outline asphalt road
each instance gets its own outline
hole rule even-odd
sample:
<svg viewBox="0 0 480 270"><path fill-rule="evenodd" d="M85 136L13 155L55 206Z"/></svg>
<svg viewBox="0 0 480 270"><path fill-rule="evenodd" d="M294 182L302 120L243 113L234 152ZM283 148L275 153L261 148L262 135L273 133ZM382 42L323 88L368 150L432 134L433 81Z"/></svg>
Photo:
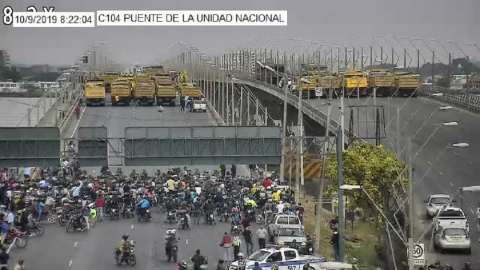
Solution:
<svg viewBox="0 0 480 270"><path fill-rule="evenodd" d="M414 222L417 238L427 229L430 222L424 219L426 208L422 201L430 195L440 193L454 195L461 186L479 185L478 179L480 160L478 138L480 131L480 115L456 108L445 110L437 109L449 105L425 98L380 98L376 99L377 105L383 105L386 128L386 138L382 140L383 144L394 150L396 149L396 139L400 131L400 149L405 149L405 136L413 136L412 143L412 152L414 156L414 191L416 196L415 208L416 218ZM357 106L358 105L373 105L373 97L371 98L355 98L345 99L345 125L348 126L350 115L350 105L355 111L355 133L362 137L372 134L374 130L374 112ZM472 242L472 256L464 255L430 254L430 261L439 259L443 262L452 264L454 268L462 266L465 261L477 262L476 254L480 254L479 234L473 225L471 230ZM468 196L463 208L469 219L470 224L477 223L473 214L475 207L480 201L473 196ZM327 106L320 104L325 103L324 99L307 101L323 112L327 113ZM335 100L334 106L332 106L332 117L339 117L339 100ZM470 145L466 148L450 148L450 144L464 142ZM440 126L436 124L457 121L459 126ZM400 108L400 129L397 128L397 108ZM430 235L424 241L429 245ZM359 122L356 114L361 117ZM402 158L407 152L403 151Z"/></svg>
<svg viewBox="0 0 480 270"><path fill-rule="evenodd" d="M136 251L138 260L137 266L130 269L152 270L157 269L173 269L173 263L167 263L164 254L164 236L166 229L173 227L164 223L164 216L155 213L152 223L140 223L135 219L106 220L87 232L80 232L67 234L64 227L61 227L57 224L45 225L46 231L44 236L32 238L25 250L19 250L14 247L12 253L15 260L19 256L25 259L28 268L34 267L38 269L69 269L76 270L99 269L118 269L115 262L113 253L123 234L128 233L137 243ZM110 107L89 107L82 111L80 121L74 120L68 132L73 138L78 127L89 126L107 126L109 137L122 137L124 128L130 126L206 126L215 124L208 113L199 113L181 112L178 107L173 108L165 107L162 113L157 112L156 107ZM229 225L219 222L216 226L198 225L186 231L180 231L179 259L188 258L193 255L196 249L200 249L204 255L211 257L210 263L213 268L221 254L219 243L223 233L229 229ZM238 174L247 176L247 169L243 166L237 166ZM219 167L218 166L201 166L201 170L217 169ZM127 172L133 168L124 166L123 171ZM148 171L153 172L157 167L147 167ZM88 168L91 174L95 169L98 173L99 168ZM134 168L140 171L144 168ZM117 159L109 162L117 162ZM163 170L167 168L158 167ZM110 169L115 170L116 166Z"/></svg>

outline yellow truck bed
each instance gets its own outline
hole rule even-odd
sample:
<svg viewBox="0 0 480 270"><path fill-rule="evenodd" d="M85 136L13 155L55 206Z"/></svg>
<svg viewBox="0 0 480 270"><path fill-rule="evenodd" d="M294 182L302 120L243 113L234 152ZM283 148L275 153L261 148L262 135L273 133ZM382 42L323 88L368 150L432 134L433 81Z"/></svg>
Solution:
<svg viewBox="0 0 480 270"><path fill-rule="evenodd" d="M360 88L367 88L368 86L367 78L365 77L345 77L344 80L345 87L349 89Z"/></svg>
<svg viewBox="0 0 480 270"><path fill-rule="evenodd" d="M126 97L130 97L131 95L131 91L130 84L128 83L120 82L116 82L111 84L111 92L112 96Z"/></svg>
<svg viewBox="0 0 480 270"><path fill-rule="evenodd" d="M135 88L134 93L135 98L141 98L145 97L149 98L153 98L155 94L155 86L153 82L153 80L151 83L139 82L137 83Z"/></svg>
<svg viewBox="0 0 480 270"><path fill-rule="evenodd" d="M194 87L182 87L181 89L180 87L181 97L183 98L187 96L189 96L193 98L197 98L201 97L202 93L201 92L198 88Z"/></svg>
<svg viewBox="0 0 480 270"><path fill-rule="evenodd" d="M415 89L419 87L420 85L420 77L418 76L404 75L406 76L400 76L395 79L395 87L403 89Z"/></svg>
<svg viewBox="0 0 480 270"><path fill-rule="evenodd" d="M395 79L393 75L374 75L369 78L369 87L371 88L375 87L380 88L389 88L394 86L394 83Z"/></svg>
<svg viewBox="0 0 480 270"><path fill-rule="evenodd" d="M169 86L167 86L157 85L157 95L158 97L162 97L175 98L176 96L176 91L173 85Z"/></svg>
<svg viewBox="0 0 480 270"><path fill-rule="evenodd" d="M85 99L105 99L106 97L106 92L104 88L86 88L84 93Z"/></svg>

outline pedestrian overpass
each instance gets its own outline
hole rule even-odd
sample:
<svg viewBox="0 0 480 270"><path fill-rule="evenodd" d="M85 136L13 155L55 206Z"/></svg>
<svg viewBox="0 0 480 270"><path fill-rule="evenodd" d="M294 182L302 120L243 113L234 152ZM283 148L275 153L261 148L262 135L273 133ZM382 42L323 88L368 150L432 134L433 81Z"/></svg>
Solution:
<svg viewBox="0 0 480 270"><path fill-rule="evenodd" d="M151 166L196 165L241 164L280 164L282 155L281 128L277 126L203 126L199 127L126 127L123 136L114 137L107 133L107 127L80 127L77 132L77 139L67 139L61 138L59 129L55 127L35 128L0 128L0 167L19 167L60 166L60 160L67 153L61 149L62 141L74 140L77 158L81 167L108 165L108 157L122 158L124 166Z"/></svg>

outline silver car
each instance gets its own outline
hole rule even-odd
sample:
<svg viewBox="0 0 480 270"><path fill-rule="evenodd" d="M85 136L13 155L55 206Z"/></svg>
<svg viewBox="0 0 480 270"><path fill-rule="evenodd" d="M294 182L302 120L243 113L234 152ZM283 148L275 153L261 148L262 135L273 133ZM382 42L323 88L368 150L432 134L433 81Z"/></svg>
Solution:
<svg viewBox="0 0 480 270"><path fill-rule="evenodd" d="M466 229L462 228L445 228L441 227L437 232L434 237L434 248L442 253L449 250L454 250L463 251L468 254L471 254L471 240L469 235Z"/></svg>
<svg viewBox="0 0 480 270"><path fill-rule="evenodd" d="M450 196L445 194L433 194L435 195L430 195L428 199L423 202L428 204L427 207L426 214L427 218L431 218L435 217L439 210L446 206L453 206L454 200L452 200Z"/></svg>
<svg viewBox="0 0 480 270"><path fill-rule="evenodd" d="M306 242L306 236L301 226L297 225L299 226L291 226L280 228L278 230L275 236L275 244L277 244L281 243L281 244L295 248L299 246L304 242Z"/></svg>

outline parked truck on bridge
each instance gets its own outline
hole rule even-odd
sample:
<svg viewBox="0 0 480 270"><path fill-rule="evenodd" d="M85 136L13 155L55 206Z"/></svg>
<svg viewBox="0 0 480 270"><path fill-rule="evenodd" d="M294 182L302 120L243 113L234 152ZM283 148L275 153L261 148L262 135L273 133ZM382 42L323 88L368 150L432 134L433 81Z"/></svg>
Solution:
<svg viewBox="0 0 480 270"><path fill-rule="evenodd" d="M134 96L135 102L137 102L141 105L146 105L151 106L154 104L155 100L155 83L151 80L142 80L136 82L134 90Z"/></svg>
<svg viewBox="0 0 480 270"><path fill-rule="evenodd" d="M159 106L166 103L174 107L176 103L177 91L175 88L174 83L171 76L167 73L157 73L154 77L156 89L156 93L157 105Z"/></svg>
<svg viewBox="0 0 480 270"><path fill-rule="evenodd" d="M111 88L111 83L112 83L117 79L119 78L119 73L115 72L105 72L99 76L101 80L103 80L105 83L105 88L106 92L110 92Z"/></svg>
<svg viewBox="0 0 480 270"><path fill-rule="evenodd" d="M111 92L112 106L116 106L120 104L122 104L129 107L132 96L132 83L127 79L117 79L116 81L111 84Z"/></svg>
<svg viewBox="0 0 480 270"><path fill-rule="evenodd" d="M368 82L366 77L362 70L347 70L340 73L342 80L342 89L343 87L345 92L344 95L347 96L367 96Z"/></svg>
<svg viewBox="0 0 480 270"><path fill-rule="evenodd" d="M395 81L395 74L390 71L386 69L372 69L368 75L368 89L367 94L369 95L373 94L375 88L376 95L389 97L394 93L396 89L394 89Z"/></svg>
<svg viewBox="0 0 480 270"><path fill-rule="evenodd" d="M202 93L200 89L198 88L196 84L188 83L184 83L177 85L178 89L180 92L180 94L181 98L190 97L195 100L196 99L201 99L202 97Z"/></svg>
<svg viewBox="0 0 480 270"><path fill-rule="evenodd" d="M417 97L417 94L421 84L420 74L408 73L397 73L395 79L395 87L397 90L397 96L406 96Z"/></svg>
<svg viewBox="0 0 480 270"><path fill-rule="evenodd" d="M84 93L85 101L86 106L98 105L99 106L105 106L106 100L106 93L105 84L103 80L87 80L85 84L85 89Z"/></svg>

